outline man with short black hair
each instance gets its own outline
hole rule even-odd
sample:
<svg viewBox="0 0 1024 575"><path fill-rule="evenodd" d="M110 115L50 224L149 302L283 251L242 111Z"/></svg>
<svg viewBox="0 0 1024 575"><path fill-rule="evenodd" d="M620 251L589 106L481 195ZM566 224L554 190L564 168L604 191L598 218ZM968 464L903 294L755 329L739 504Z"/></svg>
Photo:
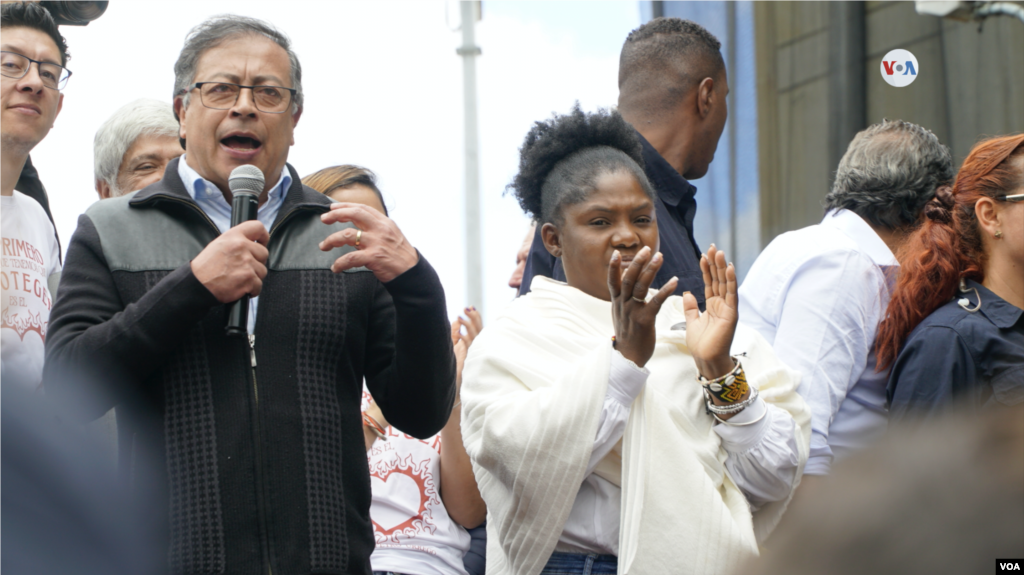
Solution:
<svg viewBox="0 0 1024 575"><path fill-rule="evenodd" d="M16 2L2 4L0 48L0 138L2 221L2 323L0 327L2 377L36 388L40 384L44 360L44 345L48 331L50 311L60 273L59 248L53 223L39 202L15 189L31 150L46 137L62 107L64 87L71 73L64 67L69 58L66 44L49 12L37 4Z"/></svg>
<svg viewBox="0 0 1024 575"><path fill-rule="evenodd" d="M701 251L693 235L693 222L697 207L695 200L696 189L688 180L704 177L712 161L728 115L726 97L729 91L725 66L720 50L721 43L708 31L694 22L677 18L656 18L629 33L620 54L618 111L641 135L645 173L657 192L656 217L659 229L660 250L665 260L651 287L658 289L674 276L678 277L677 295L689 290L697 299L702 310L704 305L704 285L699 263ZM561 262L545 250L538 228L518 293L528 293L533 276L541 275L564 281L565 277Z"/></svg>
<svg viewBox="0 0 1024 575"><path fill-rule="evenodd" d="M157 100L144 98L128 103L117 111L97 130L94 140L94 169L96 190L101 200L116 197L141 189L160 180L168 163L183 153L178 136L178 124L171 105Z"/></svg>
<svg viewBox="0 0 1024 575"><path fill-rule="evenodd" d="M169 163L162 180L132 194L95 203L82 217L71 242L47 346L47 393L57 400L90 409L97 417L113 405L124 406L136 439L131 464L134 486L155 492L140 498L165 527L166 569L173 573L369 573L374 540L369 514L371 493L360 411L363 381L392 426L418 438L433 436L445 425L455 399L455 363L443 289L436 273L391 220L375 210L353 204L337 204L303 184L287 159L303 104L301 67L288 38L269 24L246 16L214 16L190 31L175 67L174 107L187 153ZM256 219L231 227L231 172L243 165L256 166L265 177ZM247 334L226 334L229 305L249 295ZM98 393L60 375L85 373L106 386Z"/></svg>
<svg viewBox="0 0 1024 575"><path fill-rule="evenodd" d="M773 346L780 360L803 374L799 389L812 411L812 439L804 477L828 475L834 459L841 458L874 442L886 429L886 373L876 373L873 346L879 324L885 316L890 286L898 265L895 254L924 207L939 187L950 184L955 174L950 153L929 130L909 122L885 120L858 133L841 160L831 192L825 198L826 215L820 224L780 235L767 246L754 263L739 290L740 321L760 332Z"/></svg>

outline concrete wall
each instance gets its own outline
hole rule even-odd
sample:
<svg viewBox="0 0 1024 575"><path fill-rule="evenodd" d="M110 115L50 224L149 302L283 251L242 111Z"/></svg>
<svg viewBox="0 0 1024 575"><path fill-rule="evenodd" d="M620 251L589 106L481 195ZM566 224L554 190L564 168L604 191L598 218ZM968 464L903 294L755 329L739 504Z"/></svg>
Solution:
<svg viewBox="0 0 1024 575"><path fill-rule="evenodd" d="M980 31L978 22L964 23L916 14L913 2L756 2L755 6L761 206L761 241L764 246L777 234L815 223L823 216L821 202L826 194L839 159L856 130L885 118L909 120L931 129L950 149L959 164L980 136L1024 132L1024 23L1008 17L987 18ZM885 83L879 71L882 56L894 47L910 50L919 61L918 79L906 88L895 88Z"/></svg>

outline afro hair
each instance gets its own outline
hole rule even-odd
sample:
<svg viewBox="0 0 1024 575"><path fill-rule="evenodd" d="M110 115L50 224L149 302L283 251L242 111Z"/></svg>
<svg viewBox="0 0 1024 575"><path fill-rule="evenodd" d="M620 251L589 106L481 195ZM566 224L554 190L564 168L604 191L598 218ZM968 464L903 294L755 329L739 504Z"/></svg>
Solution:
<svg viewBox="0 0 1024 575"><path fill-rule="evenodd" d="M519 172L505 190L513 192L523 210L534 219L542 223L561 222L561 208L584 200L596 187L596 179L607 172L627 171L634 175L647 195L653 198L654 193L643 171L642 147L637 132L615 111L603 110L593 113L584 113L577 102L568 115L555 115L548 121L535 123L527 135L520 150Z"/></svg>

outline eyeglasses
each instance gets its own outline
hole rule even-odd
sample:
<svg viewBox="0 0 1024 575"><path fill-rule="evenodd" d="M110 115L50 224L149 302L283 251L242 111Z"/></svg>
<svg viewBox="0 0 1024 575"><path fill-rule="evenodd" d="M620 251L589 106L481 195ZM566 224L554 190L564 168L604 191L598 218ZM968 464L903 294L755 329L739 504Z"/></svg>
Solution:
<svg viewBox="0 0 1024 575"><path fill-rule="evenodd" d="M3 76L15 79L22 79L28 72L32 63L37 63L40 78L45 87L59 91L64 89L72 72L58 64L35 60L14 52L0 51L0 72Z"/></svg>
<svg viewBox="0 0 1024 575"><path fill-rule="evenodd" d="M203 105L209 108L223 110L229 109L235 105L243 87L252 90L253 100L257 109L262 112L269 113L282 113L287 110L297 90L284 87L267 85L247 86L230 83L214 82L198 82L190 86L186 91L199 89Z"/></svg>
<svg viewBox="0 0 1024 575"><path fill-rule="evenodd" d="M997 199L1003 201L1014 203L1015 202L1024 202L1024 193L1020 194L998 196Z"/></svg>

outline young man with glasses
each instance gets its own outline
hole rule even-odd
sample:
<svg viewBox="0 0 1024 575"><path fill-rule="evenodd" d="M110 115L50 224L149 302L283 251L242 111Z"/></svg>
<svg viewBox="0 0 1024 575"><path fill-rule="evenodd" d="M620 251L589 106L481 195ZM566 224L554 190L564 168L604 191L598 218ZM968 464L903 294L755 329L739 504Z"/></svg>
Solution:
<svg viewBox="0 0 1024 575"><path fill-rule="evenodd" d="M30 152L48 133L62 107L64 87L71 73L64 66L68 59L67 46L50 14L36 3L3 3L0 42L0 130L2 134L0 199L2 207L2 321L0 325L0 346L2 357L2 376L35 388L39 386L43 367L44 344L48 328L50 311L60 273L59 249L53 225L43 208L37 201L14 189Z"/></svg>
<svg viewBox="0 0 1024 575"><path fill-rule="evenodd" d="M98 416L117 403L135 427L131 466L135 486L154 491L141 499L164 525L167 569L171 573L369 573L374 540L369 514L371 495L360 411L363 380L390 424L410 435L425 439L443 429L455 399L455 363L443 289L434 270L386 215L355 204L338 204L303 184L286 160L302 110L301 67L287 37L266 23L238 15L208 19L190 32L175 67L174 105L186 154L168 164L162 180L136 192L94 204L81 219L71 241L47 347L47 395L89 408ZM230 227L230 174L241 165L257 166L264 176L256 220ZM225 334L228 304L250 295L248 334ZM63 369L93 372L110 395L102 397L50 372Z"/></svg>

